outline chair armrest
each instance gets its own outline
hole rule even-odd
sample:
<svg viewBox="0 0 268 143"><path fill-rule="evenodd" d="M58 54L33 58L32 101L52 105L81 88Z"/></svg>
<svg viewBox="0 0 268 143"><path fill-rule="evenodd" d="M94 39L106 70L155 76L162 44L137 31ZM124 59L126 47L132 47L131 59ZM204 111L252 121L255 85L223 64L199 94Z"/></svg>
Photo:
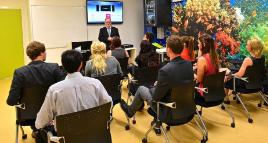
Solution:
<svg viewBox="0 0 268 143"><path fill-rule="evenodd" d="M235 79L239 79L246 82L250 82L246 79L248 79L248 77L239 77L234 74L232 74L232 77Z"/></svg>
<svg viewBox="0 0 268 143"><path fill-rule="evenodd" d="M208 93L208 88L203 88L195 87L195 89L203 92Z"/></svg>
<svg viewBox="0 0 268 143"><path fill-rule="evenodd" d="M165 106L171 108L175 109L176 107L176 103L174 102L170 103L158 102L156 103L159 104L160 104Z"/></svg>
<svg viewBox="0 0 268 143"><path fill-rule="evenodd" d="M53 136L52 133L48 132L48 137L49 141L56 142L56 143L60 143L60 140L63 140L63 143L65 143L65 138L63 137Z"/></svg>
<svg viewBox="0 0 268 143"><path fill-rule="evenodd" d="M23 104L19 104L15 105L15 107L25 110L26 109L25 104L26 103L21 103Z"/></svg>

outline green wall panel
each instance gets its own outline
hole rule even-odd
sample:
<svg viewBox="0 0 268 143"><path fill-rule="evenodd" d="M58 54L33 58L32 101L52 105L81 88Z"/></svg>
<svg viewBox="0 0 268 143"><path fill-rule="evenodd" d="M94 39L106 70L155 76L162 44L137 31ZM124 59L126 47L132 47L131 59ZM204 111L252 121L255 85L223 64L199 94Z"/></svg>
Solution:
<svg viewBox="0 0 268 143"><path fill-rule="evenodd" d="M21 10L17 9L0 9L0 79L12 76L15 69L24 65L23 39L22 28Z"/></svg>

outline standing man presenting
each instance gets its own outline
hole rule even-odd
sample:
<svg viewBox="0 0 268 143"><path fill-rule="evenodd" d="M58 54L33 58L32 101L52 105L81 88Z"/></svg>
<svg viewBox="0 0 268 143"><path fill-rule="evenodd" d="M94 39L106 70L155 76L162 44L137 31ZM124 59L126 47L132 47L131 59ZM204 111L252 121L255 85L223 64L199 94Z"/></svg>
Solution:
<svg viewBox="0 0 268 143"><path fill-rule="evenodd" d="M116 36L120 37L118 30L116 27L112 27L112 25L111 18L106 18L105 21L105 27L101 28L99 32L99 38L98 36L99 41L104 42L106 45L106 50L109 50L109 46L111 42L112 38L112 37Z"/></svg>

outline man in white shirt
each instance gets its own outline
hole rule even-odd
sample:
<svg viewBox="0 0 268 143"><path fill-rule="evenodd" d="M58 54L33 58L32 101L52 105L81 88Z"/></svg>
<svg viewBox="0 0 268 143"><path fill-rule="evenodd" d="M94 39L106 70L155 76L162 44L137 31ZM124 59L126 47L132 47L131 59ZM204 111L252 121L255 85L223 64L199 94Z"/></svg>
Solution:
<svg viewBox="0 0 268 143"><path fill-rule="evenodd" d="M51 123L55 118L55 116L79 111L87 109L98 106L110 102L112 102L112 98L108 94L104 87L99 80L93 78L87 77L83 77L79 71L81 70L82 66L82 56L79 52L72 50L68 50L63 53L61 58L62 64L64 68L68 74L64 80L55 84L50 87L48 91L44 102L37 116L35 124L36 128L39 129L51 125Z"/></svg>

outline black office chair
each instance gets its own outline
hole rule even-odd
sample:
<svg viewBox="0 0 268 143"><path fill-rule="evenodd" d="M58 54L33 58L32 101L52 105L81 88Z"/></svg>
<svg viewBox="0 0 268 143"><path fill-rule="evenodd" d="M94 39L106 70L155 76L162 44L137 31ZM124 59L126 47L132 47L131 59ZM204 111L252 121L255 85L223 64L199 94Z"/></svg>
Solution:
<svg viewBox="0 0 268 143"><path fill-rule="evenodd" d="M193 83L194 82L190 81L188 82L179 84L174 87L171 92L170 101L169 103L160 102L156 102L156 111L157 109L156 116L157 120L156 121L146 133L145 136L142 141L143 143L147 143L147 138L149 133L155 128L160 128L163 133L164 133L165 139L167 143L169 142L166 132L161 124L161 122L167 124L167 130L169 130L171 125L172 126L176 126L185 124L189 122L190 122L193 118L196 123L198 127L201 131L203 135L203 140L202 138L201 143L205 143L207 140L208 135L206 127L203 121L196 108L196 106L194 100L194 88ZM194 118L195 114L196 114L199 119L201 123L201 126L198 121ZM149 114L151 113L150 111Z"/></svg>
<svg viewBox="0 0 268 143"><path fill-rule="evenodd" d="M125 58L121 58L117 59L120 64L121 69L123 73L123 77L127 77L128 71L128 62L129 58L127 57Z"/></svg>
<svg viewBox="0 0 268 143"><path fill-rule="evenodd" d="M27 138L27 134L25 134L23 129L22 126L34 126L37 114L39 111L44 101L48 88L49 87L43 86L34 86L30 87L25 87L22 89L22 93L21 98L18 105L15 105L16 109L16 143L18 143L18 130L19 126L22 132L22 138L25 139Z"/></svg>
<svg viewBox="0 0 268 143"><path fill-rule="evenodd" d="M233 115L230 111L226 109L226 107L223 102L224 100L225 94L224 90L224 86L225 70L224 72L220 72L212 75L210 75L205 78L203 83L204 85L202 89L198 88L196 89L202 90L203 88L204 98L200 98L200 100L196 100L195 102L196 104L201 106L201 110L199 112L201 116L202 114L202 108L205 107L205 108L214 107L220 105L223 110L227 111L232 120L231 127L235 128L235 120Z"/></svg>
<svg viewBox="0 0 268 143"><path fill-rule="evenodd" d="M105 88L107 92L112 98L113 102L113 106L114 106L118 103L120 103L121 99L121 89L122 83L121 85L122 76L119 74L114 74L110 75L107 75L95 77L94 78L98 79L102 83Z"/></svg>
<svg viewBox="0 0 268 143"><path fill-rule="evenodd" d="M134 74L133 78L128 80L128 95L127 102L129 105L132 101L131 95L132 96L134 96L136 92L138 87L140 86L144 86L150 88L153 86L154 86L155 81L157 81L159 67L145 67L143 68L135 68L134 70ZM130 119L126 116L128 124L125 126L126 131L130 129ZM133 124L136 124L135 116L134 114L132 121Z"/></svg>
<svg viewBox="0 0 268 143"><path fill-rule="evenodd" d="M54 142L67 143L112 143L112 141L109 124L111 103L106 103L106 104L96 107L73 113L62 115L56 116L57 137L55 136L49 136L49 140Z"/></svg>
<svg viewBox="0 0 268 143"><path fill-rule="evenodd" d="M237 103L241 103L242 106L248 118L248 122L251 123L253 123L253 119L252 119L250 114L244 103L239 95L242 94L246 94L259 93L260 97L265 101L268 101L262 93L263 82L264 78L265 70L262 65L258 66L256 66L254 65L247 68L245 73L245 77L243 77L241 78L234 75L232 75L233 77L233 89L232 93L235 97L234 96L234 100L237 100ZM245 81L245 88L242 88L236 87L236 80L242 80L244 83ZM264 60L262 61L264 62ZM262 64L264 65L264 63Z"/></svg>

